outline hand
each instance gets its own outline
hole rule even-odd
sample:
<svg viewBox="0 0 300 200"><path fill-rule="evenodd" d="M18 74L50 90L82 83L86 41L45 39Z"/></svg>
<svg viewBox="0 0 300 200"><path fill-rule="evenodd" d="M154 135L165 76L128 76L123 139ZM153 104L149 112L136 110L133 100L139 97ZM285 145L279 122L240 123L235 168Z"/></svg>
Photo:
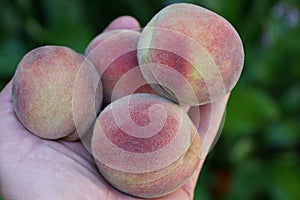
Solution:
<svg viewBox="0 0 300 200"><path fill-rule="evenodd" d="M10 81L0 94L0 114L1 118L0 125L0 192L5 200L32 199L39 199L43 200L52 199L80 199L103 200L136 200L140 198L132 197L120 192L109 185L99 174L95 165L93 158L80 141L74 142L69 142L61 140L53 141L41 139L27 131L18 120L15 114L12 104L12 82ZM175 192L165 197L160 198L156 200L192 200L196 183L204 160L203 158L194 174L187 183ZM133 17L123 16L113 21L104 31L120 28L135 29L140 29L139 24ZM217 113L217 117L221 119L227 102L227 98L216 103L220 108ZM200 106L200 110L206 110L210 105ZM211 116L208 112L205 117L201 115L202 120ZM217 131L220 122L217 119L217 124L214 125Z"/></svg>

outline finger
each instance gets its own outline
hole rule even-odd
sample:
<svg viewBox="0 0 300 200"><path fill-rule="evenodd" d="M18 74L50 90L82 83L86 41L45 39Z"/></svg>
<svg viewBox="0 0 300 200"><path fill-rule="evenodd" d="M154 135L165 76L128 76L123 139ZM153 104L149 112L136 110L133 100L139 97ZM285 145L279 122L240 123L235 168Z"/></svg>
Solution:
<svg viewBox="0 0 300 200"><path fill-rule="evenodd" d="M216 140L222 124L221 124L227 103L229 96L229 94L215 102L195 107L191 107L188 113L190 117L197 129L202 141L202 148L200 158L205 158L212 146Z"/></svg>
<svg viewBox="0 0 300 200"><path fill-rule="evenodd" d="M201 170L203 166L205 159L206 158L202 159L201 159L198 165L198 166L195 171L191 178L187 181L183 187L182 187L183 189L187 194L190 199L194 199L194 192L199 176Z"/></svg>
<svg viewBox="0 0 300 200"><path fill-rule="evenodd" d="M104 32L107 31L118 29L129 29L139 31L140 29L140 25L138 21L133 17L129 16L121 16L112 21L104 30Z"/></svg>

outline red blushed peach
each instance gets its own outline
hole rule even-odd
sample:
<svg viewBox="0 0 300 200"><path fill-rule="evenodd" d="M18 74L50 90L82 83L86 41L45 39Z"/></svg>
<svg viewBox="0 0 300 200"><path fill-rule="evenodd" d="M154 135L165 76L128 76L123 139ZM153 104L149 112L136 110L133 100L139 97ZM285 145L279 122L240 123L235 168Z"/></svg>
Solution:
<svg viewBox="0 0 300 200"><path fill-rule="evenodd" d="M104 104L108 104L113 101L123 96L134 93L154 93L153 89L146 83L138 67L137 56L136 49L140 34L139 32L131 30L125 30L114 30L102 33L95 38L91 41L86 50L85 55L93 62L101 77L103 85L104 100ZM116 85L121 78L123 78L126 84L118 84L118 87L116 89Z"/></svg>
<svg viewBox="0 0 300 200"><path fill-rule="evenodd" d="M12 98L15 111L18 118L27 129L37 136L48 139L66 138L68 140L75 140L84 133L87 128L92 125L100 108L102 100L102 89L99 75L90 62L81 55L69 48L60 46L44 46L35 49L27 53L20 62L13 78Z"/></svg>
<svg viewBox="0 0 300 200"><path fill-rule="evenodd" d="M147 82L154 82L163 86L159 88L154 88L158 93L174 101L184 104L192 106L200 105L215 101L220 98L225 96L236 84L240 76L242 70L244 59L244 54L242 42L238 34L231 24L219 15L199 6L183 3L168 6L155 15L142 31L138 45L138 61L141 67L142 73Z"/></svg>
<svg viewBox="0 0 300 200"><path fill-rule="evenodd" d="M195 127L190 120L186 112L176 104L166 99L153 94L139 93L126 96L114 101L101 112L95 124L92 140L92 152L99 170L108 182L118 189L130 195L146 198L153 198L166 195L174 191L183 185L188 178L193 174L199 162L199 155L201 146L200 137Z"/></svg>

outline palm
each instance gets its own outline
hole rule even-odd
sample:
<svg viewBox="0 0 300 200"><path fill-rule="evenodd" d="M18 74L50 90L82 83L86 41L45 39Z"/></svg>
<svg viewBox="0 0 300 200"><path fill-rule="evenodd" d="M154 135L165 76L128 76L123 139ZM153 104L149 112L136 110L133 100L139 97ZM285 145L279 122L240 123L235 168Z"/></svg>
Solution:
<svg viewBox="0 0 300 200"><path fill-rule="evenodd" d="M92 157L80 141L76 142L68 142L61 140L54 141L44 140L33 135L26 130L18 120L16 116L12 105L11 88L11 81L0 94L0 117L1 115L0 127L0 191L5 199L88 199L95 200L99 199L104 200L138 200L139 198L132 197L120 192L109 185L101 176L98 172ZM195 187L200 170L205 159L200 162L198 169L186 184L172 194L156 200L192 200ZM117 28L139 29L139 24L135 19L128 17L122 17L115 20L108 26L106 30L119 29ZM218 110L214 118L221 118L227 101L227 97L217 103ZM200 122L205 123L211 118L208 111L210 105L201 107L205 114ZM209 133L214 135L219 125L218 120L214 120L216 129ZM206 127L206 125L200 123L200 126ZM202 133L207 134L208 130Z"/></svg>
<svg viewBox="0 0 300 200"><path fill-rule="evenodd" d="M99 175L92 157L80 141L76 142L67 142L62 140L54 141L44 140L37 137L28 132L19 122L15 115L11 102L11 82L2 92L0 98L0 115L3 116L0 122L0 135L1 139L0 154L1 161L0 163L1 193L8 199L56 199L57 196L63 199L99 199L99 198L108 200L117 199L127 199L125 200L138 199L126 195L116 190L106 183L103 178ZM161 200L174 199L192 199L192 195L194 181L191 181L169 197L160 198Z"/></svg>

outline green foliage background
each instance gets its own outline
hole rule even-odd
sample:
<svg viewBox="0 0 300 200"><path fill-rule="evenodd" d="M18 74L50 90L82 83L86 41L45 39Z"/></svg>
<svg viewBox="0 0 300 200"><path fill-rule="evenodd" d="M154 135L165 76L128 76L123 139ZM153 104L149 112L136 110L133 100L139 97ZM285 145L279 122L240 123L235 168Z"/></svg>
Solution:
<svg viewBox="0 0 300 200"><path fill-rule="evenodd" d="M171 3L186 2L198 4L219 13L232 23L239 33L243 41L246 55L244 69L240 80L233 91L228 105L225 126L218 142L209 155L200 176L195 194L195 199L208 200L222 199L265 200L295 200L300 199L300 171L299 158L300 136L300 21L299 16L300 2L295 0L252 0L247 1L239 0L200 0L180 1L154 0L150 1L130 0L91 1L77 0L26 0L1 0L0 15L0 91L12 77L18 63L24 54L35 47L48 44L69 46L82 54L90 40L103 30L110 21L121 15L131 15L137 18L143 26L163 7Z"/></svg>

